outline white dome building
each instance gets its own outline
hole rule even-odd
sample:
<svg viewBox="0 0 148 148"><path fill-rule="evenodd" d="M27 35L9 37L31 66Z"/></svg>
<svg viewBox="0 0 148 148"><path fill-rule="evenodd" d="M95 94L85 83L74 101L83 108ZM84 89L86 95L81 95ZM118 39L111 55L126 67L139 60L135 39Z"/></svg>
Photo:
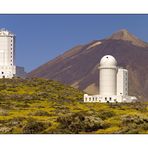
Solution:
<svg viewBox="0 0 148 148"><path fill-rule="evenodd" d="M100 94L91 96L87 94L84 94L84 102L132 102L137 100L137 98L133 96L128 96L128 70L121 68L117 67L117 62L115 58L113 56L109 55L106 55L101 58L99 68L98 66L100 73L100 79L99 84Z"/></svg>

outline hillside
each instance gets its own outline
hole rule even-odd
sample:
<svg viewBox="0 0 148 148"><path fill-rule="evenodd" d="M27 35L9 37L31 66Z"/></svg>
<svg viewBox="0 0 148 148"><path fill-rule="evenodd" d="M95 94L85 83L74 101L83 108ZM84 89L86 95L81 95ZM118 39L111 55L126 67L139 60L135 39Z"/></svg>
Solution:
<svg viewBox="0 0 148 148"><path fill-rule="evenodd" d="M58 82L52 80L38 79L37 78L31 79L20 79L16 78L14 79L0 79L0 133L30 133L34 134L39 133L45 134L60 133L62 134L67 133L92 133L90 134L99 133L148 133L148 103L114 104L86 103L83 103L83 92L66 85L63 85Z"/></svg>
<svg viewBox="0 0 148 148"><path fill-rule="evenodd" d="M104 39L98 40L93 41L85 45L80 45L73 48L52 60L42 65L38 68L28 73L28 77L40 77L59 81L65 84L67 84L84 91L90 94L95 94L100 92L98 87L99 81L99 75L98 66L101 58L105 55L112 54L117 60L119 66L126 68L129 72L129 95L134 95L141 100L148 101L148 79L147 81L148 75L148 43L141 40L126 30L125 29L114 33L111 36Z"/></svg>

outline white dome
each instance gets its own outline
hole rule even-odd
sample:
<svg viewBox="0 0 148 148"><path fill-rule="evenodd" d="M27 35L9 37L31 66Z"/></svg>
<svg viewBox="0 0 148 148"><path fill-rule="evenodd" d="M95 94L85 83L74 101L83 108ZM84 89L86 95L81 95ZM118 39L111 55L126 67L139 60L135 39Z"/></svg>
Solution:
<svg viewBox="0 0 148 148"><path fill-rule="evenodd" d="M100 66L102 67L106 66L109 67L112 66L110 67L115 66L117 65L117 61L116 60L113 56L109 55L106 55L102 57L100 61Z"/></svg>

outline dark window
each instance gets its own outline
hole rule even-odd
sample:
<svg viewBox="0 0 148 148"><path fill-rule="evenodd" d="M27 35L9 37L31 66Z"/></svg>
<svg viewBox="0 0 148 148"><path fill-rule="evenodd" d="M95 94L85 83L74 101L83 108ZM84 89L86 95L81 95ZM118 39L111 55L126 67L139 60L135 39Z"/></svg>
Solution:
<svg viewBox="0 0 148 148"><path fill-rule="evenodd" d="M4 74L4 72L1 73Z"/></svg>
<svg viewBox="0 0 148 148"><path fill-rule="evenodd" d="M106 102L107 101L107 97L105 97Z"/></svg>
<svg viewBox="0 0 148 148"><path fill-rule="evenodd" d="M109 98L110 100L111 102L111 97Z"/></svg>

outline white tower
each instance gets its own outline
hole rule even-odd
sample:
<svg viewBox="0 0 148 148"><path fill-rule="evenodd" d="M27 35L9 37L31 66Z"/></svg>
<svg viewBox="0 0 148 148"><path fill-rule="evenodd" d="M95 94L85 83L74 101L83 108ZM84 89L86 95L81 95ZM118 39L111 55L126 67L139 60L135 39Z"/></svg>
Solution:
<svg viewBox="0 0 148 148"><path fill-rule="evenodd" d="M128 70L122 68L118 68L117 79L117 95L120 96L128 96Z"/></svg>
<svg viewBox="0 0 148 148"><path fill-rule="evenodd" d="M103 57L101 58L103 59L101 59L99 68L100 72L100 86L99 84L100 91L100 95L103 96L111 96L116 95L117 89L117 63L116 59L112 56L111 55L107 55Z"/></svg>
<svg viewBox="0 0 148 148"><path fill-rule="evenodd" d="M4 29L0 29L0 78L11 78L16 74L15 57L15 35L7 30Z"/></svg>

